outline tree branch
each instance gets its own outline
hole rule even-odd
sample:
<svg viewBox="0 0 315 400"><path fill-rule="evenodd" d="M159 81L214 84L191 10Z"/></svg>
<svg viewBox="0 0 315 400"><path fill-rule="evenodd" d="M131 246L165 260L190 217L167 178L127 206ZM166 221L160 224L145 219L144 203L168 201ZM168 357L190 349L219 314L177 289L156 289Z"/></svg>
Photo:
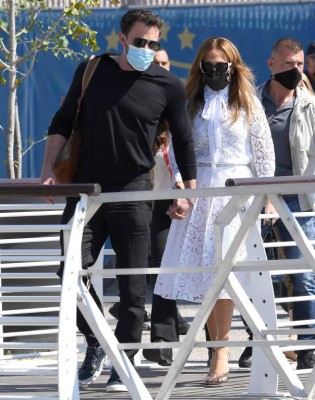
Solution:
<svg viewBox="0 0 315 400"><path fill-rule="evenodd" d="M35 11L34 14L30 14L33 20L37 19L38 16L42 10L41 8L36 9L38 10L34 9L33 10ZM22 29L18 32L17 32L16 36L18 37L24 33L25 33L25 27L22 28L24 29Z"/></svg>
<svg viewBox="0 0 315 400"><path fill-rule="evenodd" d="M42 45L57 28L61 21L65 18L66 14L64 11L60 16L50 28L43 36L41 39L37 39L35 42L33 49L31 50L21 57L17 57L16 65L17 67L23 63L23 62L32 57L32 55L38 51Z"/></svg>
<svg viewBox="0 0 315 400"><path fill-rule="evenodd" d="M37 51L32 55L31 60L31 62L29 67L26 72L22 74L21 72L22 77L23 75L23 80L25 80L31 73L33 69L35 63L37 52ZM17 84L16 87L18 86Z"/></svg>
<svg viewBox="0 0 315 400"><path fill-rule="evenodd" d="M0 46L4 53L8 55L9 53L9 51L5 45L2 38L0 38Z"/></svg>
<svg viewBox="0 0 315 400"><path fill-rule="evenodd" d="M0 30L4 32L4 33L8 35L8 31L3 27L5 26L0 25Z"/></svg>
<svg viewBox="0 0 315 400"><path fill-rule="evenodd" d="M1 70L2 69L10 70L10 65L4 61L5 60L0 59Z"/></svg>
<svg viewBox="0 0 315 400"><path fill-rule="evenodd" d="M28 148L27 148L22 152L22 156L23 156L28 152L29 152L31 148L37 144L38 144L46 140L47 138L47 136L43 137L43 138L36 141L34 141L30 144Z"/></svg>

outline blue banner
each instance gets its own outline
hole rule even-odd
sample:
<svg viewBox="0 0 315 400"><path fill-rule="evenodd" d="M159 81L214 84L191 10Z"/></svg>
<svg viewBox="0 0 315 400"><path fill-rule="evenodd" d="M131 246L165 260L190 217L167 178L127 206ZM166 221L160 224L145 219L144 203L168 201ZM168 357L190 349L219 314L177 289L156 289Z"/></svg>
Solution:
<svg viewBox="0 0 315 400"><path fill-rule="evenodd" d="M164 19L165 26L161 36L162 46L168 51L171 61L171 71L184 79L188 76L189 69L199 47L205 39L211 36L225 36L237 45L244 60L253 70L258 84L269 78L270 74L267 65L267 60L273 43L280 38L291 37L301 41L305 48L311 41L315 40L315 2L290 4L250 5L230 5L199 7L163 8L157 8L153 10ZM59 106L61 97L66 93L78 61L66 59L57 59L50 53L40 53L38 59L30 76L20 87L18 96L23 144L23 148L27 149L32 141L39 141L45 137L51 118ZM101 49L100 53L107 52L121 53L122 49L118 39L120 19L127 9L120 9L95 10L87 21L91 28L98 32L97 38ZM38 177L40 173L44 150L44 141L33 146L23 157L23 177ZM0 87L0 124L5 130L7 125L7 91L6 87ZM5 159L5 147L4 134L0 132L0 178L6 178ZM40 17L44 22L53 15L58 16L59 11L43 12ZM72 45L78 48L77 42Z"/></svg>

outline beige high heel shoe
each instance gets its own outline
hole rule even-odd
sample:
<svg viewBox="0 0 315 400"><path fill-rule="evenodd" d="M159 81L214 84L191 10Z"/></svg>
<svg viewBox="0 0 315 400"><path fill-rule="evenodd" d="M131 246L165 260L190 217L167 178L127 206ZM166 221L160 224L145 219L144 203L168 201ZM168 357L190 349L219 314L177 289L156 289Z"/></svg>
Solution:
<svg viewBox="0 0 315 400"><path fill-rule="evenodd" d="M210 375L207 375L207 376L204 382L204 385L208 386L212 386L217 385L224 383L228 381L228 376L229 372L227 372L222 374L210 373Z"/></svg>
<svg viewBox="0 0 315 400"><path fill-rule="evenodd" d="M227 382L228 380L229 368L227 364L227 371L222 373L220 373L214 372L215 369L214 364L215 366L218 362L218 355L219 351L224 349L226 348L219 348L215 350L215 352L214 359L212 363L212 366L208 374L205 379L204 384L204 385L209 386L218 385ZM227 362L229 359L229 352L227 352L226 356L227 358ZM222 355L221 358L220 362L222 363L222 357L223 359Z"/></svg>

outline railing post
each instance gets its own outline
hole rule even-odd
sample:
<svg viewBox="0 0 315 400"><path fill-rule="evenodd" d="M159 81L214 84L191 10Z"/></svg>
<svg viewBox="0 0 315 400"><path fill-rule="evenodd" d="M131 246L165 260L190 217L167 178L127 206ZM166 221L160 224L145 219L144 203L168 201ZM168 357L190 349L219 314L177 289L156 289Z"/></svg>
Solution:
<svg viewBox="0 0 315 400"><path fill-rule="evenodd" d="M252 294L252 300L253 304L262 318L265 322L268 329L277 329L277 318L274 300L274 294L270 271L250 271ZM253 347L253 352L250 379L248 393L253 394L276 395L278 386L278 375L272 365L268 358L260 347ZM247 240L246 244L249 260L267 260L260 233L260 229L257 224L253 226L252 231Z"/></svg>
<svg viewBox="0 0 315 400"><path fill-rule="evenodd" d="M79 392L77 374L77 352L76 329L77 291L77 284L79 277L79 270L81 267L81 247L85 216L87 208L88 195L81 194L81 198L76 207L72 222L72 226L69 237L69 232L65 232L65 264L63 274L63 281L61 295L59 322L58 347L58 368L59 396L60 400L79 400Z"/></svg>

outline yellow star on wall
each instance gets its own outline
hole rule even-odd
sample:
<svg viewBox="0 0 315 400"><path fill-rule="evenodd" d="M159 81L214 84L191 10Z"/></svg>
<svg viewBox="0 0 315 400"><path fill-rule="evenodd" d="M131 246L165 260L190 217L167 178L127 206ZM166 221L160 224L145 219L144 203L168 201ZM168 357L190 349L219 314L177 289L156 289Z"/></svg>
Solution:
<svg viewBox="0 0 315 400"><path fill-rule="evenodd" d="M113 28L111 34L106 36L105 37L107 41L107 50L112 49L118 50L118 46L119 40L118 34L116 32L115 28Z"/></svg>
<svg viewBox="0 0 315 400"><path fill-rule="evenodd" d="M183 49L186 47L193 49L193 44L192 42L195 36L196 36L193 32L192 34L186 26L184 30L182 33L177 35L179 38L181 42L181 49Z"/></svg>
<svg viewBox="0 0 315 400"><path fill-rule="evenodd" d="M167 40L168 31L170 30L170 26L169 26L166 24L164 24L162 29L160 39L164 39L162 40L167 41L168 39Z"/></svg>

